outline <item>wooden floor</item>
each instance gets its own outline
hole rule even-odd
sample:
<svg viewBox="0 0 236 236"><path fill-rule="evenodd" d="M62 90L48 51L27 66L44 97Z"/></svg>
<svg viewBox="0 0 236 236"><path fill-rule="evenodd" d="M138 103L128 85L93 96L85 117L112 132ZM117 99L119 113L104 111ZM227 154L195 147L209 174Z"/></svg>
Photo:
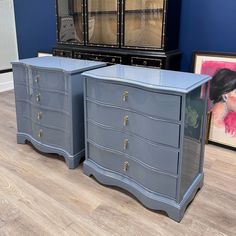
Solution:
<svg viewBox="0 0 236 236"><path fill-rule="evenodd" d="M29 145L16 145L16 129L14 95L12 91L0 94L0 223L0 235L57 235L138 235L143 236L156 235L191 235L236 235L236 154L232 151L209 145L206 147L205 170L205 184L203 188L189 207L181 223L177 223L162 214L147 210L136 200L128 194L113 188L108 188L97 183L94 179L83 175L81 167L75 170L68 170L63 160L54 155L45 156L36 151Z"/></svg>

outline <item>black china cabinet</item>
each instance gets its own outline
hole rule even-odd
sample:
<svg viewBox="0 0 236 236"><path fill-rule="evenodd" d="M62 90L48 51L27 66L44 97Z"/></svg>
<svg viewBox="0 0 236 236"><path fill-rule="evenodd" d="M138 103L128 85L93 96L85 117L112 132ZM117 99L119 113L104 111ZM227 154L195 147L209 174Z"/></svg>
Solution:
<svg viewBox="0 0 236 236"><path fill-rule="evenodd" d="M57 45L53 51L54 55L74 58L95 60L108 62L110 64L114 64L118 63L123 64L141 66L178 70L180 62L180 53L178 49L181 0L56 0L57 30Z"/></svg>

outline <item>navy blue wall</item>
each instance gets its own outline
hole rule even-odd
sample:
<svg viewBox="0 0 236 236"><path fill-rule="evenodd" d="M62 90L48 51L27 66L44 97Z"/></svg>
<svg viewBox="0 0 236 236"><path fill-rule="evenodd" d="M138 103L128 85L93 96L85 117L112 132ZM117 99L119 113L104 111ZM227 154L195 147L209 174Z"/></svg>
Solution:
<svg viewBox="0 0 236 236"><path fill-rule="evenodd" d="M236 52L236 0L182 0L182 15L181 20L180 43L180 49L183 53L182 60L182 70L187 71L191 70L192 56L192 52L196 50L211 51L232 52Z"/></svg>
<svg viewBox="0 0 236 236"><path fill-rule="evenodd" d="M37 52L40 50L51 50L56 43L56 32L55 9L55 0L14 0L15 15L16 21L16 26L17 36L19 55L20 58L27 58L37 56Z"/></svg>
<svg viewBox="0 0 236 236"><path fill-rule="evenodd" d="M228 52L236 52L236 0L182 0L182 13L181 20L180 43L180 49L183 53L182 60L182 70L187 71L191 71L192 55L193 50L215 51ZM56 26L54 0L14 0L15 8L16 22L18 42L19 52L20 58L23 58L36 56L39 50L49 50L56 45Z"/></svg>

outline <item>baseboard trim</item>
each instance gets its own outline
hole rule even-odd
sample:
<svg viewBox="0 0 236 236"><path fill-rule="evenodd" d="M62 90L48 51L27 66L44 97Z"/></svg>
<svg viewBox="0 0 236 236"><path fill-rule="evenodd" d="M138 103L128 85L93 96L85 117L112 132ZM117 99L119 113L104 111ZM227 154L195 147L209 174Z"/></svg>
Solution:
<svg viewBox="0 0 236 236"><path fill-rule="evenodd" d="M12 69L3 69L5 70L0 70L0 74L11 72L12 72Z"/></svg>
<svg viewBox="0 0 236 236"><path fill-rule="evenodd" d="M12 72L8 72L6 73L1 73L0 76L0 92L3 92L8 91L14 89L13 78Z"/></svg>

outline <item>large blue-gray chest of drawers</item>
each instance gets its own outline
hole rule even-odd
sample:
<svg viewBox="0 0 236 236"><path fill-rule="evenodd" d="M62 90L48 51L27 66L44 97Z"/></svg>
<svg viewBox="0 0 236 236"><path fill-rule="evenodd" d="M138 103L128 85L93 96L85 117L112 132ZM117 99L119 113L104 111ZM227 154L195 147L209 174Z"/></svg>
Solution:
<svg viewBox="0 0 236 236"><path fill-rule="evenodd" d="M204 136L205 130L208 89L207 88L210 77L202 75L135 67L120 65L115 65L89 71L82 74L85 78L84 90L85 112L85 133L86 157L83 167L84 173L89 176L93 175L101 183L120 187L129 191L141 201L147 208L165 211L173 220L180 221L187 206L194 197L198 189L202 187L203 183Z"/></svg>
<svg viewBox="0 0 236 236"><path fill-rule="evenodd" d="M56 57L41 57L22 60L12 63L13 67L13 71L15 95L17 122L17 142L22 144L29 140L38 150L43 152L60 154L64 157L69 168L74 168L78 165L81 158L84 154L84 124L83 101L83 81L80 73L90 69L101 67L106 65L105 63Z"/></svg>

